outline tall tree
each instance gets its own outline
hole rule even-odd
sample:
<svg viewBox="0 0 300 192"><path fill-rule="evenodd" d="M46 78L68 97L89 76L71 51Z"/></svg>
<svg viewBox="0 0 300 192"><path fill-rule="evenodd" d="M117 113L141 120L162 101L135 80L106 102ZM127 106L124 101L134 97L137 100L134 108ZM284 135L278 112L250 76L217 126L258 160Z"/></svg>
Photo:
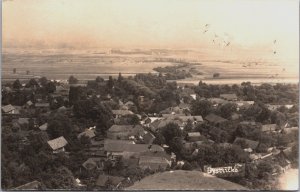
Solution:
<svg viewBox="0 0 300 192"><path fill-rule="evenodd" d="M15 89L19 89L23 86L22 85L19 80L20 79L16 79L13 84L13 88Z"/></svg>
<svg viewBox="0 0 300 192"><path fill-rule="evenodd" d="M68 80L69 84L77 84L78 83L78 79L77 79L73 76L71 75Z"/></svg>
<svg viewBox="0 0 300 192"><path fill-rule="evenodd" d="M213 110L211 102L210 102L207 100L195 100L194 102L193 100L191 107L192 105L191 109L192 115L198 115L205 116L212 112Z"/></svg>

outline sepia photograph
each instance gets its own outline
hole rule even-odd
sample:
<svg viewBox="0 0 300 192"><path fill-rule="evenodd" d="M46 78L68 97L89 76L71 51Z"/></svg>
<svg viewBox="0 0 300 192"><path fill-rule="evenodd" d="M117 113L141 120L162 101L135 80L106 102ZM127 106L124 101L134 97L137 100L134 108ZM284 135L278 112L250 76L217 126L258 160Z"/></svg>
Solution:
<svg viewBox="0 0 300 192"><path fill-rule="evenodd" d="M1 83L1 191L52 191L56 190L71 191L141 191L145 190L200 191L260 191L299 190L299 180L299 4L299 0L2 0Z"/></svg>

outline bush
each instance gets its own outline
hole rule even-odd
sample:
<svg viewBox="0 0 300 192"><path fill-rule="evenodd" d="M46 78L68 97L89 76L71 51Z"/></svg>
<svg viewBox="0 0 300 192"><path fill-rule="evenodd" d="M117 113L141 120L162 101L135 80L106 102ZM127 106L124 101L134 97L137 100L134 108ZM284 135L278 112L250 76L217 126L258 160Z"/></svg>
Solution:
<svg viewBox="0 0 300 192"><path fill-rule="evenodd" d="M213 78L217 78L220 77L220 73L214 73L213 76Z"/></svg>

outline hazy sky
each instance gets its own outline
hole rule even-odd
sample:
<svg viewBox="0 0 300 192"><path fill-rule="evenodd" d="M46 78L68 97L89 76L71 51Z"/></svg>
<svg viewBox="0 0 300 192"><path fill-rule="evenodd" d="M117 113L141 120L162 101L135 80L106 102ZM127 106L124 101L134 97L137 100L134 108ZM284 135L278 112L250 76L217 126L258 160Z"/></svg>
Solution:
<svg viewBox="0 0 300 192"><path fill-rule="evenodd" d="M299 54L298 46L299 42L299 2L294 0L12 0L3 2L3 47L26 45L53 47L73 46L82 47L146 47L169 48L194 48L213 47L212 40L215 33L231 42L231 46L236 46L274 49L273 40L277 38L278 49L287 50L292 57ZM210 24L207 33L203 34L205 24Z"/></svg>

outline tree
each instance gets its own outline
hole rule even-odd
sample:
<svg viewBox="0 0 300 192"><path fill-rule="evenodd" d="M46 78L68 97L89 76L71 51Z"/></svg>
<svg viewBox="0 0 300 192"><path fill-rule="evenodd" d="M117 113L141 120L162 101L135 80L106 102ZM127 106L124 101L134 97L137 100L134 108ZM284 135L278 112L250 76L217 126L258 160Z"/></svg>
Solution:
<svg viewBox="0 0 300 192"><path fill-rule="evenodd" d="M64 166L61 166L57 168L53 168L47 171L43 172L42 171L41 177L42 183L44 183L47 189L74 189L75 187L75 179L72 173L68 168Z"/></svg>
<svg viewBox="0 0 300 192"><path fill-rule="evenodd" d="M222 105L219 108L221 116L225 118L230 118L233 113L237 111L237 104L233 103L226 103Z"/></svg>
<svg viewBox="0 0 300 192"><path fill-rule="evenodd" d="M99 76L96 77L96 82L99 83L100 82L104 82L104 79Z"/></svg>
<svg viewBox="0 0 300 192"><path fill-rule="evenodd" d="M121 74L122 73L119 73L118 80L119 84L123 79L123 78Z"/></svg>
<svg viewBox="0 0 300 192"><path fill-rule="evenodd" d="M219 128L214 127L210 129L209 134L213 140L217 143L219 143L228 142L229 136L227 133L227 132L224 131Z"/></svg>
<svg viewBox="0 0 300 192"><path fill-rule="evenodd" d="M179 137L174 137L170 140L166 142L170 145L169 146L171 151L175 153L177 157L175 158L179 159L182 158L185 154L185 152L183 146L182 139Z"/></svg>
<svg viewBox="0 0 300 192"><path fill-rule="evenodd" d="M114 85L114 82L112 76L109 76L109 80L107 82L107 87L109 92L111 92Z"/></svg>
<svg viewBox="0 0 300 192"><path fill-rule="evenodd" d="M69 84L77 84L78 83L78 79L77 79L73 76L71 75L68 80Z"/></svg>
<svg viewBox="0 0 300 192"><path fill-rule="evenodd" d="M69 94L69 102L72 104L74 104L80 100L83 94L83 91L81 87L70 87Z"/></svg>
<svg viewBox="0 0 300 192"><path fill-rule="evenodd" d="M187 123L184 128L185 131L190 132L193 128L193 122L189 119L188 119Z"/></svg>
<svg viewBox="0 0 300 192"><path fill-rule="evenodd" d="M73 127L71 121L64 115L60 113L57 114L55 114L52 118L51 116L48 122L47 132L51 138L52 139L54 139L58 137L63 136L66 138L68 138L71 136Z"/></svg>
<svg viewBox="0 0 300 192"><path fill-rule="evenodd" d="M48 79L47 78L43 76L43 78L42 76L39 80L40 83L43 87L46 86L46 85L48 81Z"/></svg>
<svg viewBox="0 0 300 192"><path fill-rule="evenodd" d="M276 125L281 126L285 124L286 120L286 118L284 114L278 111L273 111L275 112L272 112L270 116L271 120L271 123L278 124Z"/></svg>
<svg viewBox="0 0 300 192"><path fill-rule="evenodd" d="M268 120L269 118L271 113L269 109L264 105L259 106L261 107L261 111L257 117L256 116L256 121L261 122L269 121Z"/></svg>
<svg viewBox="0 0 300 192"><path fill-rule="evenodd" d="M271 163L270 162L262 161L257 165L257 168L259 172L258 174L259 178L263 178L265 172L266 173L272 173L273 169L273 167Z"/></svg>
<svg viewBox="0 0 300 192"><path fill-rule="evenodd" d="M54 82L50 82L52 81L49 82L44 85L46 90L47 90L47 93L51 93L55 92L56 88L56 84L55 86Z"/></svg>
<svg viewBox="0 0 300 192"><path fill-rule="evenodd" d="M22 85L19 80L20 79L16 79L13 84L13 88L15 89L19 89L23 86Z"/></svg>
<svg viewBox="0 0 300 192"><path fill-rule="evenodd" d="M95 100L88 99L90 100L82 100L77 102L74 106L73 111L76 117L79 118L84 118L92 120L96 125L96 130L104 135L106 131L112 125L113 115L109 107Z"/></svg>
<svg viewBox="0 0 300 192"><path fill-rule="evenodd" d="M198 115L205 116L212 112L213 108L211 102L210 102L207 100L197 100L193 101L191 105L192 107L191 106L191 111L192 115Z"/></svg>
<svg viewBox="0 0 300 192"><path fill-rule="evenodd" d="M193 166L188 162L186 161L182 167L183 170L193 170Z"/></svg>
<svg viewBox="0 0 300 192"><path fill-rule="evenodd" d="M38 82L34 79L33 78L29 80L29 81L26 85L26 87L31 87L29 88L33 87L37 87L38 86Z"/></svg>
<svg viewBox="0 0 300 192"><path fill-rule="evenodd" d="M181 137L181 133L182 134L180 129L178 125L174 123L170 123L165 126L166 127L161 128L162 135L163 135L166 140L167 144L168 143L174 138L177 137Z"/></svg>
<svg viewBox="0 0 300 192"><path fill-rule="evenodd" d="M153 144L162 145L166 143L166 141L164 137L161 133L162 132L158 132L154 135L156 136L153 142Z"/></svg>
<svg viewBox="0 0 300 192"><path fill-rule="evenodd" d="M220 77L220 73L214 73L213 76L213 78L217 78Z"/></svg>

